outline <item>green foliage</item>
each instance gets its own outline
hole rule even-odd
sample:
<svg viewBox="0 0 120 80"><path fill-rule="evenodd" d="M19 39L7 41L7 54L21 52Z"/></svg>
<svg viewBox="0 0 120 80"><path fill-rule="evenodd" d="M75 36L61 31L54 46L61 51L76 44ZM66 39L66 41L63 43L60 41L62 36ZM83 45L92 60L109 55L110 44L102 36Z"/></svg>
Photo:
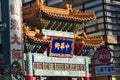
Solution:
<svg viewBox="0 0 120 80"><path fill-rule="evenodd" d="M22 72L21 65L16 59L14 62L13 60L13 63L9 66L6 68L5 69L4 74L0 76L0 80L12 80L11 77L12 74L13 76L14 77L19 80L21 80L21 79L23 76Z"/></svg>
<svg viewBox="0 0 120 80"><path fill-rule="evenodd" d="M0 78L0 80L12 80L10 76L8 75L1 75Z"/></svg>

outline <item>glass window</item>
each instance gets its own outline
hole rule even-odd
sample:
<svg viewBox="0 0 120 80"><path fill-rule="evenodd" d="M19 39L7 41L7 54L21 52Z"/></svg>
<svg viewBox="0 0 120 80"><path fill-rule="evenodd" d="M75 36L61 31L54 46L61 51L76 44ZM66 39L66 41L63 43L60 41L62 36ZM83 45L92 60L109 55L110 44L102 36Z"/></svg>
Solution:
<svg viewBox="0 0 120 80"><path fill-rule="evenodd" d="M88 35L92 36L99 35L104 35L106 33L103 31L99 31L91 34Z"/></svg>
<svg viewBox="0 0 120 80"><path fill-rule="evenodd" d="M116 30L120 30L120 29L119 25L112 25L108 24L107 27L109 29Z"/></svg>
<svg viewBox="0 0 120 80"><path fill-rule="evenodd" d="M103 16L103 12L102 11L95 14L98 18L99 17Z"/></svg>
<svg viewBox="0 0 120 80"><path fill-rule="evenodd" d="M85 8L89 7L102 3L102 0L96 0L85 4Z"/></svg>
<svg viewBox="0 0 120 80"><path fill-rule="evenodd" d="M118 17L120 17L120 13L119 12Z"/></svg>
<svg viewBox="0 0 120 80"><path fill-rule="evenodd" d="M104 29L104 25L102 24L98 24L100 25L96 25L91 27L86 27L86 31L87 33L95 31L102 30Z"/></svg>
<svg viewBox="0 0 120 80"><path fill-rule="evenodd" d="M103 18L98 18L97 21L97 23L100 23L104 22Z"/></svg>
<svg viewBox="0 0 120 80"><path fill-rule="evenodd" d="M83 8L83 6L81 5L74 8L82 10Z"/></svg>
<svg viewBox="0 0 120 80"><path fill-rule="evenodd" d="M106 12L106 16L110 16L115 17L119 16L120 13L117 14L116 12Z"/></svg>
<svg viewBox="0 0 120 80"><path fill-rule="evenodd" d="M111 6L110 10L117 11L120 11L119 8L120 10L120 7L117 7Z"/></svg>
<svg viewBox="0 0 120 80"><path fill-rule="evenodd" d="M108 35L115 35L120 36L120 32L118 31L107 31Z"/></svg>
<svg viewBox="0 0 120 80"><path fill-rule="evenodd" d="M25 3L32 1L33 0L22 0L24 4Z"/></svg>
<svg viewBox="0 0 120 80"><path fill-rule="evenodd" d="M87 9L85 10L90 10L91 12L91 10L96 12L97 11L103 10L103 7L102 6L99 6L95 7Z"/></svg>
<svg viewBox="0 0 120 80"><path fill-rule="evenodd" d="M104 24L99 24L96 28L96 30L103 30L104 28Z"/></svg>
<svg viewBox="0 0 120 80"><path fill-rule="evenodd" d="M97 24L97 20L93 20L93 21L88 22L86 26L86 27L89 26Z"/></svg>
<svg viewBox="0 0 120 80"><path fill-rule="evenodd" d="M110 3L115 0L105 0L106 3Z"/></svg>
<svg viewBox="0 0 120 80"><path fill-rule="evenodd" d="M86 28L86 32L89 33L87 32L91 32L95 31L95 27L93 26L94 27Z"/></svg>
<svg viewBox="0 0 120 80"><path fill-rule="evenodd" d="M115 57L120 57L120 53L119 55L120 50L120 46L114 46L114 49L111 50L115 50L113 52Z"/></svg>

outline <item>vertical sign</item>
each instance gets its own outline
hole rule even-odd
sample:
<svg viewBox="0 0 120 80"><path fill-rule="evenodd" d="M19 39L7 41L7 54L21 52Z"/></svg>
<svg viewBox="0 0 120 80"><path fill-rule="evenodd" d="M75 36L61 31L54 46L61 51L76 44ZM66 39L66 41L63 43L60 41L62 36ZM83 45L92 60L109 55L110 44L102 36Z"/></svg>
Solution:
<svg viewBox="0 0 120 80"><path fill-rule="evenodd" d="M22 66L22 13L21 15L22 11L22 0L9 0L9 14L10 18L9 16L10 28L9 27L10 31L10 48L11 60L11 64L14 60L18 60Z"/></svg>

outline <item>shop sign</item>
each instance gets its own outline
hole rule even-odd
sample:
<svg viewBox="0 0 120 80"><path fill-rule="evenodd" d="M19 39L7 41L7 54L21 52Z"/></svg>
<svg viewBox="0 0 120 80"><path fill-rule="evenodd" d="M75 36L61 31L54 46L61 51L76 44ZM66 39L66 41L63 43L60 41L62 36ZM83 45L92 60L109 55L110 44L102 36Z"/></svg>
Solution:
<svg viewBox="0 0 120 80"><path fill-rule="evenodd" d="M98 60L103 63L107 63L111 61L112 55L110 51L106 49L100 49L102 50L98 51Z"/></svg>
<svg viewBox="0 0 120 80"><path fill-rule="evenodd" d="M116 72L116 70L115 65L111 64L113 65L107 65L95 66L95 75L98 76L110 76L115 74Z"/></svg>

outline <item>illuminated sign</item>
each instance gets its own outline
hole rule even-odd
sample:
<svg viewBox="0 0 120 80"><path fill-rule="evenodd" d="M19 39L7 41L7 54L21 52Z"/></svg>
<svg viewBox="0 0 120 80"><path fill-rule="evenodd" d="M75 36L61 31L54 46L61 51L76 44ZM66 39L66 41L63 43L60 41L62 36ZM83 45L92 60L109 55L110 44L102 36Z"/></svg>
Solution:
<svg viewBox="0 0 120 80"><path fill-rule="evenodd" d="M66 57L71 57L73 53L73 47L72 49L73 45L73 40L71 39L65 39L53 38L52 41L51 45L50 52L49 56L53 56Z"/></svg>

